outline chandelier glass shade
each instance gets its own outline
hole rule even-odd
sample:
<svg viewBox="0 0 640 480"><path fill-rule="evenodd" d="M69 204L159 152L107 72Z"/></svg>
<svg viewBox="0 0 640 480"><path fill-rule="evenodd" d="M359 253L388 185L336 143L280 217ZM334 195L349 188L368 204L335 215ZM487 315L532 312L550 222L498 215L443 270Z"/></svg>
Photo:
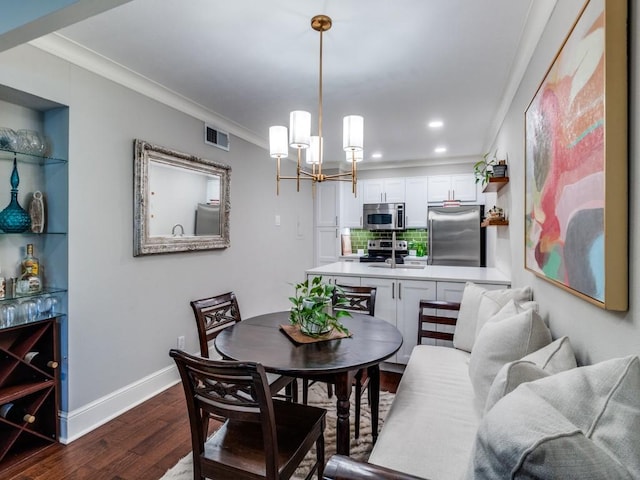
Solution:
<svg viewBox="0 0 640 480"><path fill-rule="evenodd" d="M297 191L300 191L300 180L311 180L313 184L326 181L348 181L352 183L352 191L356 196L357 176L357 163L363 160L364 139L364 118L359 115L348 115L343 118L343 149L346 153L346 160L351 163L351 171L328 174L323 173L324 140L322 130L323 111L322 106L322 76L323 33L331 28L332 22L328 16L322 15L312 17L311 24L312 28L320 33L319 97L318 106L318 134L311 136L311 114L305 111L297 110L290 113L289 131L286 126L272 126L269 130L270 157L277 159L277 192L279 196L280 180L297 180ZM297 167L296 176L283 176L280 172L280 159L288 157L289 146L297 150ZM310 166L311 170L304 169L301 162L302 150L306 150L305 163Z"/></svg>

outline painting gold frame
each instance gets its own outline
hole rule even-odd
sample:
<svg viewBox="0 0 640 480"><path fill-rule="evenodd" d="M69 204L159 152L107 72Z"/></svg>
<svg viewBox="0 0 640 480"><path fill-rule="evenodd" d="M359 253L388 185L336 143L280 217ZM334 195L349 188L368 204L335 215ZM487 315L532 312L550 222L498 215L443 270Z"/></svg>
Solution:
<svg viewBox="0 0 640 480"><path fill-rule="evenodd" d="M525 268L540 277L604 309L622 311L628 310L628 236L627 67L627 0L588 0L552 62L525 113Z"/></svg>

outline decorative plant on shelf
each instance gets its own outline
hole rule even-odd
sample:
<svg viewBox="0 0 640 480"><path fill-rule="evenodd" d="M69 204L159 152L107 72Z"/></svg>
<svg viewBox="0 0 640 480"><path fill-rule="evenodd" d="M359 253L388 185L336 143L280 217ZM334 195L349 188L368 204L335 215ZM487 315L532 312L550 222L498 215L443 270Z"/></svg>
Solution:
<svg viewBox="0 0 640 480"><path fill-rule="evenodd" d="M482 187L489 183L491 177L504 177L506 173L506 160L498 160L497 153L497 149L490 158L491 153L489 151L483 155L483 159L474 164L474 172L476 179L476 183L482 182Z"/></svg>
<svg viewBox="0 0 640 480"><path fill-rule="evenodd" d="M322 283L322 276L312 278L311 284L308 279L303 282L294 285L295 289L295 297L288 297L293 306L290 313L290 322L295 325L299 325L302 333L311 336L317 336L329 333L334 329L348 335L348 330L338 319L352 315L348 312L343 310L332 310L332 299L335 291L339 296L342 292L340 286ZM335 306L345 305L349 302L343 297L338 296Z"/></svg>

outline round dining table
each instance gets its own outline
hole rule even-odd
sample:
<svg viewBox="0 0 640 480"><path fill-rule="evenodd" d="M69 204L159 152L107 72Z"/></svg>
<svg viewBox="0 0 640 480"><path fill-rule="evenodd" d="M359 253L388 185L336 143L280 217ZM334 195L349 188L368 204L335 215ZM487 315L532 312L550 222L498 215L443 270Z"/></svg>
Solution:
<svg viewBox="0 0 640 480"><path fill-rule="evenodd" d="M340 320L351 333L350 337L307 343L295 343L280 326L289 325L289 310L265 314L243 320L221 332L215 339L215 348L224 358L240 361L250 361L262 364L266 371L287 376L328 382L335 385L337 423L336 448L338 454L349 455L349 422L350 398L353 380L359 369L366 369L369 379L372 419L373 441L377 440L380 375L379 365L398 351L402 344L402 335L395 326L379 318L355 313Z"/></svg>

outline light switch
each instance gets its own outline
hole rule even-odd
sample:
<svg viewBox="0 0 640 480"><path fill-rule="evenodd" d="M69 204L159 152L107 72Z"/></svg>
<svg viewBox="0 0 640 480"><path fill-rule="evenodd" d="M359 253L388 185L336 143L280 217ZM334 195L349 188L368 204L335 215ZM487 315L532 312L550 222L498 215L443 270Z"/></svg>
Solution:
<svg viewBox="0 0 640 480"><path fill-rule="evenodd" d="M275 226L280 226L281 224L281 220L280 215L275 215Z"/></svg>

